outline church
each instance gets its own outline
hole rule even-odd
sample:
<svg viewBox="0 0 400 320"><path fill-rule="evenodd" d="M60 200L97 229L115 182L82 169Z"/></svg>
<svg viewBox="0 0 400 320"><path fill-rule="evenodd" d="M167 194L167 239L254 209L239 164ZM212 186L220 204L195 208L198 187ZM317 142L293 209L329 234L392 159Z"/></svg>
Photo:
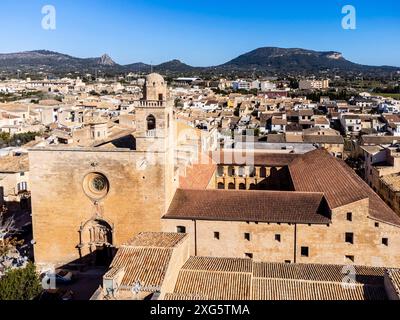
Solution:
<svg viewBox="0 0 400 320"><path fill-rule="evenodd" d="M61 265L77 261L86 261L98 263L112 258L114 248L127 241L135 234L144 231L161 231L161 218L168 208L179 182L179 173L174 164L174 138L173 103L168 96L167 85L161 75L151 74L146 77L142 101L138 101L135 109L136 117L136 128L134 132L125 131L89 146L82 147L78 146L61 145L30 149L29 156L31 173L34 244L35 261L40 265Z"/></svg>

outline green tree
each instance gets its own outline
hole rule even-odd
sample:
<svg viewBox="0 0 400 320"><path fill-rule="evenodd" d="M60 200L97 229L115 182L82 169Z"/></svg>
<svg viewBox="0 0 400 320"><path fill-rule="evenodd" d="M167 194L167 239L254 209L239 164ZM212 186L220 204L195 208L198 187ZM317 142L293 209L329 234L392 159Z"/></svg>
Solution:
<svg viewBox="0 0 400 320"><path fill-rule="evenodd" d="M38 296L42 290L40 280L35 267L33 263L29 263L25 268L21 269L16 269L8 271L0 280L0 300L31 300Z"/></svg>

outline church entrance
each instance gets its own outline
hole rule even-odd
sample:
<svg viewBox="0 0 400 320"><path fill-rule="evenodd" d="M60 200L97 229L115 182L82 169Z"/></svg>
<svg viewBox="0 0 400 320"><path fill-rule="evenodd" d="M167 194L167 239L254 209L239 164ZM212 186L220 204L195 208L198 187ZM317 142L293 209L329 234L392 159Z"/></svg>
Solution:
<svg viewBox="0 0 400 320"><path fill-rule="evenodd" d="M81 245L80 243L81 253L82 257L90 264L96 266L107 266L111 263L113 256L114 252L113 241L112 229L110 225L105 221L96 219L88 222L81 228Z"/></svg>

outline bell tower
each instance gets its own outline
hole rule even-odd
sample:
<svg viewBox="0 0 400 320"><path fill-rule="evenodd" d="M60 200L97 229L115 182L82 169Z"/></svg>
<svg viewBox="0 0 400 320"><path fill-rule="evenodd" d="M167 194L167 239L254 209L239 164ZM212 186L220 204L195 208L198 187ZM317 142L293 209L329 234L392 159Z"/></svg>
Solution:
<svg viewBox="0 0 400 320"><path fill-rule="evenodd" d="M136 129L136 150L144 152L165 152L169 147L169 142L173 112L173 104L168 96L167 85L162 76L155 73L147 75L143 91L143 99L139 101L135 109Z"/></svg>

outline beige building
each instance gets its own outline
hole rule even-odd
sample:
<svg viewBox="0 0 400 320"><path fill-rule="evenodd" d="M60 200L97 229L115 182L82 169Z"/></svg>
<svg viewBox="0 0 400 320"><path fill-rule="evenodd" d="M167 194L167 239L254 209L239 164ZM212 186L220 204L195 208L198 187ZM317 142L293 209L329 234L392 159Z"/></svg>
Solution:
<svg viewBox="0 0 400 320"><path fill-rule="evenodd" d="M252 191L206 190L200 191L178 190L171 205L163 219L163 230L167 232L186 232L192 236L191 254L204 256L250 258L259 261L310 263L351 264L398 267L400 263L400 255L396 253L400 246L400 218L343 162L329 155L326 151L316 150L303 155L295 155L283 169L288 173L286 177L288 188L284 191L276 185L278 191Z"/></svg>
<svg viewBox="0 0 400 320"><path fill-rule="evenodd" d="M23 154L21 155L9 155L0 157L0 186L2 197L1 202L4 203L11 212L19 212L22 210L28 210L30 205L30 192L29 169L28 154Z"/></svg>
<svg viewBox="0 0 400 320"><path fill-rule="evenodd" d="M299 88L303 90L315 89L317 90L328 89L329 87L329 80L301 80L299 83Z"/></svg>

